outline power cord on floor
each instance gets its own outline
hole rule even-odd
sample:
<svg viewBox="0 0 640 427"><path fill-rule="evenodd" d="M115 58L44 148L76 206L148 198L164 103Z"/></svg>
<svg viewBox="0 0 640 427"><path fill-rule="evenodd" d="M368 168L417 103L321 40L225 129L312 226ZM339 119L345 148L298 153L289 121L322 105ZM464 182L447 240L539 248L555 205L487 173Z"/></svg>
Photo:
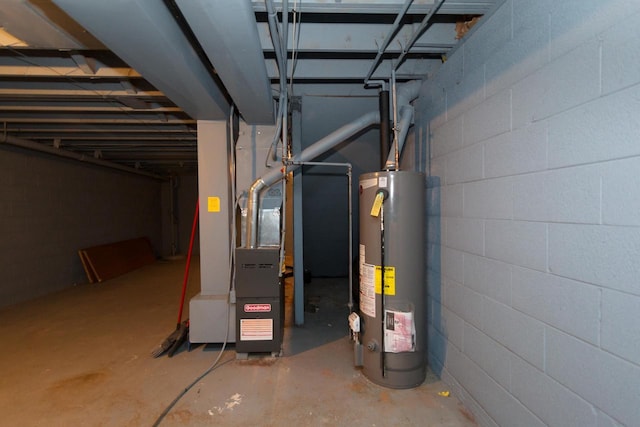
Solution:
<svg viewBox="0 0 640 427"><path fill-rule="evenodd" d="M226 341L218 356L212 365L203 373L199 376L190 384L176 396L176 397L165 409L162 413L156 420L153 425L153 427L158 427L164 419L182 397L187 393L201 380L207 375L216 369L234 360L235 358L229 359L218 365L217 364L223 354Z"/></svg>

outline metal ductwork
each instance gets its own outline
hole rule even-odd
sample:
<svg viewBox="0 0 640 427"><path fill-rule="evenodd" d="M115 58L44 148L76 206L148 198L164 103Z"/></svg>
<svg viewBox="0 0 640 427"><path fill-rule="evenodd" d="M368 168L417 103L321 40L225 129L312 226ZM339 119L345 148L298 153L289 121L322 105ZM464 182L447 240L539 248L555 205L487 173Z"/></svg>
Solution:
<svg viewBox="0 0 640 427"><path fill-rule="evenodd" d="M143 0L82 0L53 0L55 4L61 8L143 76L193 118L199 120L226 120L229 106L223 89L218 86L178 24L163 2L159 1L152 2Z"/></svg>
<svg viewBox="0 0 640 427"><path fill-rule="evenodd" d="M253 183L249 190L247 210L246 244L247 248L255 248L257 239L258 215L258 202L260 191L283 178L285 172L289 172L297 169L299 163L310 161L361 131L379 122L381 117L379 111L373 111L362 116L348 124L343 126L325 137L319 140L292 158L287 167L279 169L272 169ZM409 104L418 96L421 85L421 81L410 81L399 87L396 92L397 105L404 107L411 109L411 118L414 110ZM406 135L411 123L410 119L399 122L405 125L405 129L400 129L399 135Z"/></svg>
<svg viewBox="0 0 640 427"><path fill-rule="evenodd" d="M222 8L219 3L206 0L175 0L192 30L199 41L243 118L248 124L272 124L274 120L272 93L264 59L252 3L248 0L227 1Z"/></svg>

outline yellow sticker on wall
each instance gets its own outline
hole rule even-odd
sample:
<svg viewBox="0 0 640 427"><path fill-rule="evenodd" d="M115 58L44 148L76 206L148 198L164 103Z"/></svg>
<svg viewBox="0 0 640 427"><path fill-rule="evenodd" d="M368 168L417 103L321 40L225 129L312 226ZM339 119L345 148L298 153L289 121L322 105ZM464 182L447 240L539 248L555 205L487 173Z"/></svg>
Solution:
<svg viewBox="0 0 640 427"><path fill-rule="evenodd" d="M385 295L395 295L395 267L385 266L385 274L384 278L385 286ZM375 294L381 294L381 266L375 266Z"/></svg>
<svg viewBox="0 0 640 427"><path fill-rule="evenodd" d="M218 197L208 197L208 212L220 212L220 198Z"/></svg>

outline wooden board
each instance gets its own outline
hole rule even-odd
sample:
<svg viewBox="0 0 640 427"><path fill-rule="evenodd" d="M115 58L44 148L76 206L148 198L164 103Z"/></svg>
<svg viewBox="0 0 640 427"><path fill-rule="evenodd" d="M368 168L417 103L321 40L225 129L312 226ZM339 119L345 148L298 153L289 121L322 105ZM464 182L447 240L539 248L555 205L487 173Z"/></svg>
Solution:
<svg viewBox="0 0 640 427"><path fill-rule="evenodd" d="M91 265L87 255L85 251L83 250L79 250L78 253L82 263L84 269L88 279L90 283L95 283L97 280L96 274Z"/></svg>
<svg viewBox="0 0 640 427"><path fill-rule="evenodd" d="M91 283L100 282L113 278L154 262L155 258L149 239L145 237L142 237L133 239L101 245L79 250L79 254L88 278Z"/></svg>

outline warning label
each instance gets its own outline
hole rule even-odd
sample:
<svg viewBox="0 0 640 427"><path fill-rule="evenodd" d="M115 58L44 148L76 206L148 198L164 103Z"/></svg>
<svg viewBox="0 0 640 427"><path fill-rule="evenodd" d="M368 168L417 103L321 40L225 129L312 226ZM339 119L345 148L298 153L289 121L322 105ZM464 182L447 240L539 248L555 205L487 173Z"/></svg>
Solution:
<svg viewBox="0 0 640 427"><path fill-rule="evenodd" d="M273 319L240 319L240 341L250 341L273 340Z"/></svg>
<svg viewBox="0 0 640 427"><path fill-rule="evenodd" d="M372 317L376 316L374 281L375 266L371 265L372 264L361 263L360 284L360 309L363 314Z"/></svg>
<svg viewBox="0 0 640 427"><path fill-rule="evenodd" d="M384 351L392 353L409 352L415 351L415 335L416 333L414 320L412 312L405 312L385 310Z"/></svg>
<svg viewBox="0 0 640 427"><path fill-rule="evenodd" d="M393 296L396 292L395 283L395 267L385 266L384 271L385 269L384 282L385 286L384 291L385 295L389 295ZM381 276L382 266L375 266L375 294L382 294L381 281L382 283Z"/></svg>

